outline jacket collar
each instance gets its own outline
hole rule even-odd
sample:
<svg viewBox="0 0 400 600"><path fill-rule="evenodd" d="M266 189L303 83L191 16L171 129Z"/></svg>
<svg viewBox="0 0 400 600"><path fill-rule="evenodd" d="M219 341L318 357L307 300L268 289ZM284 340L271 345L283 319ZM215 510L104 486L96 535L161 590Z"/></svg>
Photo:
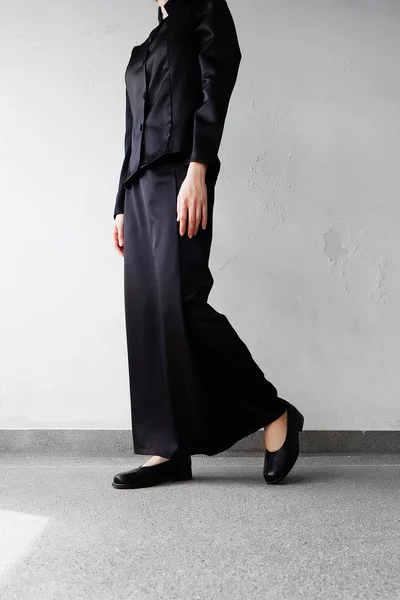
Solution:
<svg viewBox="0 0 400 600"><path fill-rule="evenodd" d="M167 0L167 1L164 5L165 8L168 14L168 16L174 13L174 12L178 7L179 4L181 0ZM161 8L159 5L158 10L158 23L160 23L163 21L163 17Z"/></svg>

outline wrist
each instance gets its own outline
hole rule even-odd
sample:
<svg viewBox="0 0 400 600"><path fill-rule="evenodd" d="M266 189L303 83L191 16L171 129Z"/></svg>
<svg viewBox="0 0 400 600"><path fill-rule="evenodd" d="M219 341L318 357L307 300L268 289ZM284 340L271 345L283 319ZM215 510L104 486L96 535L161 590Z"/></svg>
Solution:
<svg viewBox="0 0 400 600"><path fill-rule="evenodd" d="M206 171L208 166L204 163L199 162L195 161L190 161L188 169L188 173L191 174L199 176L205 176Z"/></svg>

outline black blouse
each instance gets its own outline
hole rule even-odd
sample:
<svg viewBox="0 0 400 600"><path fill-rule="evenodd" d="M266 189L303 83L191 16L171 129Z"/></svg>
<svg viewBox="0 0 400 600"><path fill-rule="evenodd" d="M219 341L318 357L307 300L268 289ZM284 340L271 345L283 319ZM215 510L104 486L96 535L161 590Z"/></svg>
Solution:
<svg viewBox="0 0 400 600"><path fill-rule="evenodd" d="M241 55L235 27L231 13L225 0L170 0L164 5L169 16L164 19L158 6L158 24L143 43L134 47L125 73L126 97L125 157L123 162L113 216L124 211L125 189L131 184L135 175L143 168L167 153L181 152L186 165L191 161L202 162L217 177L220 166L218 154L230 98L236 81Z"/></svg>

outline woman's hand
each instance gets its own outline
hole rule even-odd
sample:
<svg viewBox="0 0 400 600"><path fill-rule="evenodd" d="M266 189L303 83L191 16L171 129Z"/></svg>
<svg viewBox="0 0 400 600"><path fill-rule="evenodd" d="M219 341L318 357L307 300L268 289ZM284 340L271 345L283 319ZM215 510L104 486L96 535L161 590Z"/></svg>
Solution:
<svg viewBox="0 0 400 600"><path fill-rule="evenodd" d="M206 167L203 163L190 162L185 179L182 184L177 199L177 219L180 223L179 232L182 237L187 229L188 237L191 238L197 234L201 222L203 230L207 224L207 188L205 179Z"/></svg>
<svg viewBox="0 0 400 600"><path fill-rule="evenodd" d="M117 252L122 256L124 256L124 214L117 214L115 218L114 230L113 231L114 246Z"/></svg>

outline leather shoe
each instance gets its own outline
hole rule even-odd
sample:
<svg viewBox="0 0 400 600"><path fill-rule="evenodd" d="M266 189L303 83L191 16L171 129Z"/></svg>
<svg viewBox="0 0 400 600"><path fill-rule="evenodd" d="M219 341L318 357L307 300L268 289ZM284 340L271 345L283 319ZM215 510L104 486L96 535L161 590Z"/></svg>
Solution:
<svg viewBox="0 0 400 600"><path fill-rule="evenodd" d="M192 479L191 456L183 456L185 457L173 458L156 465L150 466L140 466L134 469L124 472L116 474L113 479L112 486L118 489L135 489L152 486L171 481L182 481Z"/></svg>
<svg viewBox="0 0 400 600"><path fill-rule="evenodd" d="M296 463L299 453L299 432L303 430L304 417L293 405L285 400L287 412L287 429L286 438L281 448L276 451L265 451L263 474L265 481L269 484L276 484L283 480L288 474Z"/></svg>

